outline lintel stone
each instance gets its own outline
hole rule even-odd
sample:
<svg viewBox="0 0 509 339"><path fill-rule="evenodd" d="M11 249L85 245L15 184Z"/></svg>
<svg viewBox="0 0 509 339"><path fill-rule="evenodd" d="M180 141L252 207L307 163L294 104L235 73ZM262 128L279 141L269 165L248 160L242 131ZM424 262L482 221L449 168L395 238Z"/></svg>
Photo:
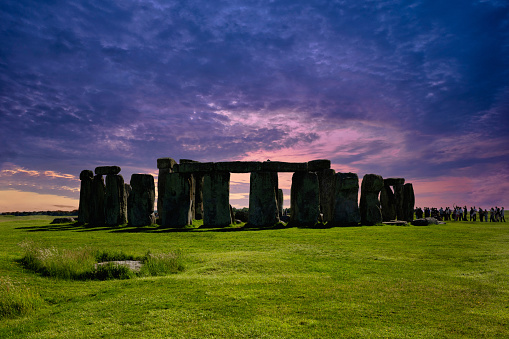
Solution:
<svg viewBox="0 0 509 339"><path fill-rule="evenodd" d="M179 165L179 172L184 173L208 173L216 171L215 166L216 164L212 162L203 162L205 163L197 162L184 162Z"/></svg>
<svg viewBox="0 0 509 339"><path fill-rule="evenodd" d="M318 160L313 160L308 162L308 171L312 172L316 172L327 169L330 169L331 165L331 161L326 159L320 159Z"/></svg>
<svg viewBox="0 0 509 339"><path fill-rule="evenodd" d="M262 163L262 171L273 172L307 172L308 168L308 163L294 163L286 162L270 161L266 161Z"/></svg>
<svg viewBox="0 0 509 339"><path fill-rule="evenodd" d="M262 167L262 163L260 162L237 161L232 162L218 162L215 164L215 168L217 171L221 171L235 173L241 173L256 172L261 171Z"/></svg>
<svg viewBox="0 0 509 339"><path fill-rule="evenodd" d="M109 174L115 175L120 173L121 169L119 166L101 166L95 168L95 174L98 175L111 175Z"/></svg>
<svg viewBox="0 0 509 339"><path fill-rule="evenodd" d="M385 178L384 181L384 185L393 186L400 185L404 185L405 183L405 179L403 178Z"/></svg>

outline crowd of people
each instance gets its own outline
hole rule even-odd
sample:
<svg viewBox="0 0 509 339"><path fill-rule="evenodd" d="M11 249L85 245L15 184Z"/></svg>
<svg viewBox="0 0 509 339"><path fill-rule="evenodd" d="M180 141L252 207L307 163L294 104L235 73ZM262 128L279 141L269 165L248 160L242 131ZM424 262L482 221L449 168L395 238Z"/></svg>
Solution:
<svg viewBox="0 0 509 339"><path fill-rule="evenodd" d="M417 207L415 211L416 218L434 217L438 220L445 221L473 221L488 222L488 217L490 222L505 222L504 207L499 208L498 206L489 208L489 210L480 208L478 209L474 206L467 210L467 206L462 207L460 206L454 206L453 208L447 207L446 208L440 207L440 209L434 208L424 207L424 209Z"/></svg>

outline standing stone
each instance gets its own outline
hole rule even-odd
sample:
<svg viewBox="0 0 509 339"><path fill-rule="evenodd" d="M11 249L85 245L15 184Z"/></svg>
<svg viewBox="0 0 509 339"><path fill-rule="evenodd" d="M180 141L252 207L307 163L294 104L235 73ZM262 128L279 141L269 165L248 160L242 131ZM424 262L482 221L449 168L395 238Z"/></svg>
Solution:
<svg viewBox="0 0 509 339"><path fill-rule="evenodd" d="M229 190L230 172L212 172L204 174L203 191L203 207L204 213L203 218L205 226L222 227L230 225L232 222L229 209Z"/></svg>
<svg viewBox="0 0 509 339"><path fill-rule="evenodd" d="M335 187L336 181L335 174L335 170L331 169L326 169L317 172L319 184L320 196L320 210L323 215L323 221L328 222L332 221L334 215L335 195ZM330 167L330 160L329 165Z"/></svg>
<svg viewBox="0 0 509 339"><path fill-rule="evenodd" d="M334 211L332 221L332 225L337 226L357 226L361 220L358 202L359 181L356 173L337 173L335 176Z"/></svg>
<svg viewBox="0 0 509 339"><path fill-rule="evenodd" d="M378 224L382 222L382 216L380 208L380 202L378 197L381 190L383 186L383 179L380 175L370 174L366 174L363 178L361 189L360 207L361 221L362 225L373 225Z"/></svg>
<svg viewBox="0 0 509 339"><path fill-rule="evenodd" d="M90 170L83 170L80 174L80 178L81 182L80 187L80 196L78 214L78 222L83 224L85 223L89 223L90 221L92 210L92 203L93 195L92 197L93 177L93 172Z"/></svg>
<svg viewBox="0 0 509 339"><path fill-rule="evenodd" d="M196 200L196 174L194 173L189 173L188 175L190 176L191 182L191 195L192 205L191 210L192 208L191 214L192 212L192 219L197 219L196 216L196 205L197 207ZM200 162L188 159L180 159L179 163L181 164L198 163Z"/></svg>
<svg viewBox="0 0 509 339"><path fill-rule="evenodd" d="M162 202L162 208L160 212L161 220L161 225L165 227L183 227L192 223L191 206L192 208L191 191L191 179L189 174L175 173L169 173L165 175L166 182L164 183L165 189L164 199Z"/></svg>
<svg viewBox="0 0 509 339"><path fill-rule="evenodd" d="M319 186L317 174L313 172L295 172L292 177L291 194L291 217L290 221L291 225L300 226L312 226L317 222L320 213L319 208L320 203L319 198Z"/></svg>
<svg viewBox="0 0 509 339"><path fill-rule="evenodd" d="M174 159L170 158L158 158L157 161L157 168L159 169L158 178L158 191L157 210L160 216L163 208L163 202L165 194L165 190L166 176L168 173L172 173L177 163Z"/></svg>
<svg viewBox="0 0 509 339"><path fill-rule="evenodd" d="M283 208L284 196L283 191L282 189L278 189L278 193L277 197L278 197L277 201L278 205L279 219L280 217L280 220L283 215Z"/></svg>
<svg viewBox="0 0 509 339"><path fill-rule="evenodd" d="M393 186L394 188L395 207L396 211L396 216L397 220L405 220L404 215L404 203L403 198L404 200L404 185L402 184L397 184Z"/></svg>
<svg viewBox="0 0 509 339"><path fill-rule="evenodd" d="M127 201L124 184L123 176L114 174L106 174L105 198L104 202L105 220L106 225L112 226L126 224L127 222Z"/></svg>
<svg viewBox="0 0 509 339"><path fill-rule="evenodd" d="M154 207L155 199L155 188L153 176L148 174L132 174L130 183L131 191L128 198L128 207L129 224L133 226L145 226L155 223Z"/></svg>
<svg viewBox="0 0 509 339"><path fill-rule="evenodd" d="M384 185L381 190L380 195L380 200L382 216L383 221L385 222L393 220L396 220L397 216L396 211L396 201L395 196L392 190L390 185L387 184L384 178Z"/></svg>
<svg viewBox="0 0 509 339"><path fill-rule="evenodd" d="M274 173L277 180L277 173L273 172L252 172L250 176L249 210L249 224L253 226L272 226L278 222L279 222L279 215L277 197L277 185L275 188L274 177Z"/></svg>
<svg viewBox="0 0 509 339"><path fill-rule="evenodd" d="M104 181L102 175L95 175L93 179L92 186L92 193L91 206L90 211L91 211L89 224L94 225L103 225L105 222L105 213L104 215L105 207L105 186Z"/></svg>
<svg viewBox="0 0 509 339"><path fill-rule="evenodd" d="M195 181L194 179L195 184L194 189L195 193L194 196L194 200L195 214L194 218L197 220L202 220L203 218L203 174L199 173L195 173L194 175Z"/></svg>
<svg viewBox="0 0 509 339"><path fill-rule="evenodd" d="M405 221L409 222L413 221L414 217L414 213L415 197L412 183L408 183L404 185L403 194L403 208L404 214L403 216Z"/></svg>

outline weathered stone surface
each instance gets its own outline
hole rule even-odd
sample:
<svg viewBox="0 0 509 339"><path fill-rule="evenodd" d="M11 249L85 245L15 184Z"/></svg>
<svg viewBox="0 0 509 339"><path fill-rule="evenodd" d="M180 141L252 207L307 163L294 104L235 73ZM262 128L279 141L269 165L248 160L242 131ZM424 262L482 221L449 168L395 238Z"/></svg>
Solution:
<svg viewBox="0 0 509 339"><path fill-rule="evenodd" d="M333 195L334 199L334 209L331 224L335 226L354 226L359 224L360 220L360 212L358 202L359 181L357 173L336 173L334 177L335 181L334 188L335 190Z"/></svg>
<svg viewBox="0 0 509 339"><path fill-rule="evenodd" d="M203 175L199 173L194 173L196 174L193 174L195 180L194 181L195 186L194 187L194 193L195 191L194 198L194 219L198 220L202 220L203 218Z"/></svg>
<svg viewBox="0 0 509 339"><path fill-rule="evenodd" d="M207 162L203 163L199 162L190 162L186 163L180 163L178 171L182 173L210 173L216 171L215 167L215 163L211 162Z"/></svg>
<svg viewBox="0 0 509 339"><path fill-rule="evenodd" d="M278 207L279 218L283 217L282 216L283 210L284 196L283 191L282 189L278 189L277 201Z"/></svg>
<svg viewBox="0 0 509 339"><path fill-rule="evenodd" d="M371 174L366 174L363 178L361 189L360 207L361 221L362 225L374 225L382 222L382 216L380 208L380 202L378 196L384 184L383 178L379 175Z"/></svg>
<svg viewBox="0 0 509 339"><path fill-rule="evenodd" d="M90 203L90 218L89 223L93 225L103 225L105 221L105 208L104 204L105 196L105 187L104 180L102 175L95 175L92 182L92 197Z"/></svg>
<svg viewBox="0 0 509 339"><path fill-rule="evenodd" d="M204 226L221 227L227 226L232 223L229 207L229 190L230 172L214 172L204 174L203 192Z"/></svg>
<svg viewBox="0 0 509 339"><path fill-rule="evenodd" d="M398 184L397 184L393 186L394 190L395 205L396 213L396 218L399 220L405 220L404 217L404 206L403 199L404 189L404 185Z"/></svg>
<svg viewBox="0 0 509 339"><path fill-rule="evenodd" d="M92 197L93 189L93 172L90 170L85 170L80 173L80 181L81 179L80 188L80 196L78 212L78 221L81 223L89 223L91 214L93 195Z"/></svg>
<svg viewBox="0 0 509 339"><path fill-rule="evenodd" d="M191 180L190 175L181 173L169 173L166 175L165 192L162 202L162 208L159 214L161 217L161 226L166 227L184 227L184 226L192 223L191 204L192 206L191 191Z"/></svg>
<svg viewBox="0 0 509 339"><path fill-rule="evenodd" d="M83 170L80 174L80 180L86 180L88 179L93 180L94 172L90 170Z"/></svg>
<svg viewBox="0 0 509 339"><path fill-rule="evenodd" d="M388 178L384 179L384 184L387 185L391 186L398 185L404 185L405 183L405 179L403 178Z"/></svg>
<svg viewBox="0 0 509 339"><path fill-rule="evenodd" d="M320 195L320 210L323 216L323 222L327 222L332 221L334 213L335 197L335 185L336 181L335 176L335 170L331 169L325 169L316 172L318 176ZM329 163L330 166L330 160Z"/></svg>
<svg viewBox="0 0 509 339"><path fill-rule="evenodd" d="M95 168L95 174L98 175L115 175L121 172L121 168L117 166L101 166Z"/></svg>
<svg viewBox="0 0 509 339"><path fill-rule="evenodd" d="M217 171L221 171L233 173L248 173L250 172L261 171L262 167L262 163L260 162L234 161L236 162L219 162L215 163L215 167Z"/></svg>
<svg viewBox="0 0 509 339"><path fill-rule="evenodd" d="M408 183L404 185L403 192L403 217L400 219L410 222L413 220L414 214L415 197L412 183Z"/></svg>
<svg viewBox="0 0 509 339"><path fill-rule="evenodd" d="M49 224L55 224L70 223L75 222L75 219L71 217L59 217L61 218L56 218Z"/></svg>
<svg viewBox="0 0 509 339"><path fill-rule="evenodd" d="M277 202L277 173L273 172L252 172L250 176L249 210L249 224L255 226L271 226L280 221Z"/></svg>
<svg viewBox="0 0 509 339"><path fill-rule="evenodd" d="M427 218L416 219L412 221L411 222L412 225L417 226L425 226L435 224L439 224L438 220L435 218L431 217L427 217Z"/></svg>
<svg viewBox="0 0 509 339"><path fill-rule="evenodd" d="M384 179L384 185L381 190L380 195L380 200L382 216L383 221L387 222L392 220L396 220L397 216L396 211L396 201L395 196L390 185L386 184Z"/></svg>
<svg viewBox="0 0 509 339"><path fill-rule="evenodd" d="M262 163L262 169L260 170L267 172L299 172L303 171L306 172L308 167L308 163L294 163L286 162L270 161L266 161Z"/></svg>
<svg viewBox="0 0 509 339"><path fill-rule="evenodd" d="M158 159L157 160L157 168L160 169L168 169L172 170L177 163L174 159L170 158L160 158Z"/></svg>
<svg viewBox="0 0 509 339"><path fill-rule="evenodd" d="M111 174L107 174L106 179L105 194L104 205L105 223L110 226L126 224L127 222L127 198L125 193L124 180L121 175Z"/></svg>
<svg viewBox="0 0 509 339"><path fill-rule="evenodd" d="M199 163L199 161L188 159L180 159L179 162L180 164L185 163Z"/></svg>
<svg viewBox="0 0 509 339"><path fill-rule="evenodd" d="M313 160L308 162L308 171L312 172L316 172L324 170L330 169L331 165L331 161L326 159L320 159L318 160Z"/></svg>
<svg viewBox="0 0 509 339"><path fill-rule="evenodd" d="M145 226L155 223L154 205L155 201L155 185L153 176L148 174L134 174L131 176L130 187L131 191L128 197L128 214L129 224L133 226Z"/></svg>
<svg viewBox="0 0 509 339"><path fill-rule="evenodd" d="M319 185L316 173L310 172L297 172L292 175L291 198L291 215L290 224L297 226L312 226L317 222L320 213L319 208Z"/></svg>

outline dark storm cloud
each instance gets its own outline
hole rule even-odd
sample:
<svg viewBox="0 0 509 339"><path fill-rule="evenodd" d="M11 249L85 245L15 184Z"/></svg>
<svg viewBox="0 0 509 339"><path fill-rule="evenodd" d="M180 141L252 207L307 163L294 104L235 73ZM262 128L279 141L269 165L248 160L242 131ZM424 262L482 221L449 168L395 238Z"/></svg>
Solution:
<svg viewBox="0 0 509 339"><path fill-rule="evenodd" d="M164 156L210 160L238 159L258 150L302 149L313 145L337 131L356 130L358 137L337 145L330 139L329 153L315 154L364 171L391 175L405 171L416 177L450 174L465 167L465 158L481 163L507 163L503 154L496 154L494 148L509 148L506 132L509 125L509 6L504 1L319 1L84 1L40 1L18 0L0 4L0 164L15 164L24 168L77 173L84 167L113 163L142 169L155 167L155 159ZM419 159L434 159L418 167L414 165Z"/></svg>

